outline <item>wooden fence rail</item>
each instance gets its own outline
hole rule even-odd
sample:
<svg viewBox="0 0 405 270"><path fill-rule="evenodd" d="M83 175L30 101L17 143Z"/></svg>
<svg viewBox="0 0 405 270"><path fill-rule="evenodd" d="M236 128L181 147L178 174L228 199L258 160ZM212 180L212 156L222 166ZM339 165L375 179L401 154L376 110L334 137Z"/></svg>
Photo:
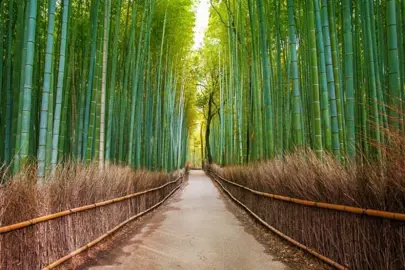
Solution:
<svg viewBox="0 0 405 270"><path fill-rule="evenodd" d="M72 214L89 210L95 208L104 206L115 203L132 198L161 189L167 186L176 182L184 176L180 176L175 180L167 183L158 187L143 191L112 199L105 201L70 209L56 213L28 220L18 223L1 227L0 228L0 234L6 233L20 229L40 223L48 221Z"/></svg>
<svg viewBox="0 0 405 270"><path fill-rule="evenodd" d="M306 206L321 208L339 211L362 215L366 215L380 218L396 220L401 221L405 221L405 213L399 213L383 211L371 209L366 209L362 208L343 205L332 204L330 203L318 202L288 197L279 195L262 192L248 188L248 187L241 185L224 178L221 176L211 171L210 173L224 181L232 185L239 187L248 191L254 194L259 195L277 200L289 202Z"/></svg>
<svg viewBox="0 0 405 270"><path fill-rule="evenodd" d="M134 220L140 217L153 210L159 206L163 203L175 192L181 187L177 186L162 200L156 204L144 211L124 221L106 233L89 243L85 245L65 256L45 267L43 270L47 270L52 269L62 264L68 260L81 253L93 246L97 244L106 238L114 233L125 225ZM181 177L174 181L177 182ZM174 183L175 182L171 182L167 184ZM168 184L164 185L165 186Z"/></svg>
<svg viewBox="0 0 405 270"><path fill-rule="evenodd" d="M373 269L405 269L405 214L351 206L305 200L258 191L227 179L214 170L208 170L210 175L227 194L266 227L289 242L314 255L329 264L339 269L347 268L356 270Z"/></svg>
<svg viewBox="0 0 405 270"><path fill-rule="evenodd" d="M256 219L262 224L276 234L287 241L311 254L324 262L337 269L342 270L348 269L344 266L321 254L297 241L281 232L269 224L261 218L248 207L239 200L234 196L233 196L231 192L224 187L222 183L215 178L215 176L229 183L232 181L228 181L216 174L217 173L207 172L210 174L211 178L215 180L221 188L228 196L252 215ZM242 186L235 183L237 187L242 187Z"/></svg>

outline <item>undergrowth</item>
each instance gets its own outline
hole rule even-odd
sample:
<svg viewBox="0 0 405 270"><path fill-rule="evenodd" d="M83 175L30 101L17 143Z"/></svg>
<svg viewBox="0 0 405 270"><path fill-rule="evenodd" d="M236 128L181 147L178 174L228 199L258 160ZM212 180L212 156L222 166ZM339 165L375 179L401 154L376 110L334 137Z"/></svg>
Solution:
<svg viewBox="0 0 405 270"><path fill-rule="evenodd" d="M2 181L7 183L0 186L0 226L4 226L69 209L104 201L161 186L176 179L180 175L179 171L172 174L167 173L151 172L110 165L106 170L100 170L97 165L85 166L73 163L68 163L58 167L53 174L49 175L42 186L36 184L37 180L35 167L29 167L21 173L5 181L8 174L3 170ZM167 186L162 189L116 203L63 217L0 235L0 269L39 269L73 251L98 237L125 220L149 208L159 202L173 190L181 182L177 182Z"/></svg>
<svg viewBox="0 0 405 270"><path fill-rule="evenodd" d="M323 160L319 160L313 152L309 150L287 154L282 158L269 161L262 161L247 165L230 166L222 168L217 165L211 165L209 169L222 176L226 179L258 191L319 202L324 202L399 213L405 213L405 148L401 141L397 141L381 149L381 156L380 160L341 164L332 157L325 155ZM272 199L251 193L241 188L220 180L223 185L238 199L269 224L285 234L339 263L351 269L405 269L405 233L404 229L405 222L312 207Z"/></svg>
<svg viewBox="0 0 405 270"><path fill-rule="evenodd" d="M384 158L377 161L367 161L361 164L349 163L343 165L335 160L332 156L325 154L323 160L318 159L315 153L309 150L299 151L285 155L282 159L258 162L247 165L228 166L223 168L215 164L211 165L211 169L230 180L259 191L307 200L340 204L386 211L405 213L405 151L403 147L392 146L384 148Z"/></svg>

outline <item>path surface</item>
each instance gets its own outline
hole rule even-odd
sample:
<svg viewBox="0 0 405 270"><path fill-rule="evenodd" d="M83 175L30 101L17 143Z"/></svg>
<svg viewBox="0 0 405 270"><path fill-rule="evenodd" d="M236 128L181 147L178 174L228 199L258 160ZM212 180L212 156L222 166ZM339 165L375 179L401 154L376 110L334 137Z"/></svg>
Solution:
<svg viewBox="0 0 405 270"><path fill-rule="evenodd" d="M217 189L209 178L201 171L191 171L188 182L183 190L178 193L158 210L152 216L136 235L127 235L126 240L121 242L121 251L107 251L97 262L97 266L93 266L88 269L273 269L275 270L289 268L273 258L270 254L265 253L265 248L251 235L244 230L243 226L226 207L223 196Z"/></svg>

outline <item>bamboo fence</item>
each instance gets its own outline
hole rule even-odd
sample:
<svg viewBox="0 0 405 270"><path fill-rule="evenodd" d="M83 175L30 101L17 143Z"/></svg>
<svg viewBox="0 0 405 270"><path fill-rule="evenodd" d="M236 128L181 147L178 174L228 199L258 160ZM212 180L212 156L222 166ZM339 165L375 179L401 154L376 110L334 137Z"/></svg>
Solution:
<svg viewBox="0 0 405 270"><path fill-rule="evenodd" d="M50 269L66 261L100 242L131 221L158 207L180 187L183 175L158 187L109 200L79 207L5 226L0 227L0 269Z"/></svg>
<svg viewBox="0 0 405 270"><path fill-rule="evenodd" d="M405 214L397 213L319 202L304 200L257 191L229 180L209 170L210 175L221 187L232 198L269 229L284 239L306 251L332 266L338 269L405 269Z"/></svg>

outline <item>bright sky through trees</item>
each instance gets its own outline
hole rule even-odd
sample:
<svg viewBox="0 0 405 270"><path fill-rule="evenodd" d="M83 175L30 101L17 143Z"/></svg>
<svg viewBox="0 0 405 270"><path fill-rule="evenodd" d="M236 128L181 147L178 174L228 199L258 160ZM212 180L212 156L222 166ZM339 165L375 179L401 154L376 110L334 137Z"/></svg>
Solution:
<svg viewBox="0 0 405 270"><path fill-rule="evenodd" d="M206 29L208 25L209 15L209 0L200 0L197 4L195 8L196 20L196 22L194 30L194 43L193 50L197 50L203 46L204 36Z"/></svg>

